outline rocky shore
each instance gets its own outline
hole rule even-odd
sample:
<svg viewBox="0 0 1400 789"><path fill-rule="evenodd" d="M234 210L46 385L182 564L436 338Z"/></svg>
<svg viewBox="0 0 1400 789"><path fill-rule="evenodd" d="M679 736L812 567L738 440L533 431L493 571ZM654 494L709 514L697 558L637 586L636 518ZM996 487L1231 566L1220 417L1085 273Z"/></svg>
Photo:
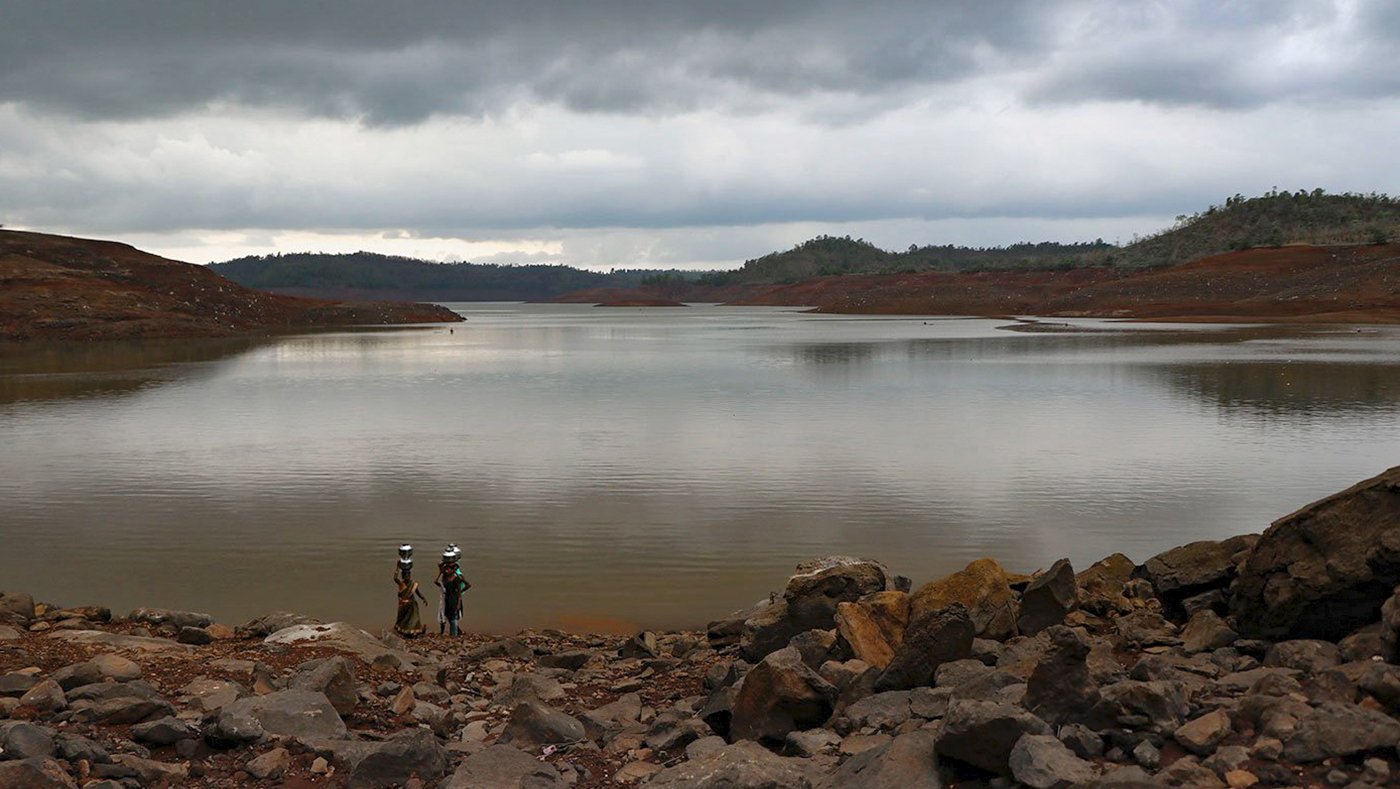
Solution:
<svg viewBox="0 0 1400 789"><path fill-rule="evenodd" d="M196 613L139 608L120 618L100 606L61 607L14 592L0 593L0 787L286 786L291 787L724 787L735 789L978 787L1337 786L1352 789L1400 785L1400 591L1400 470L1399 466L1279 520L1262 534L1181 546L1137 564L1120 553L1077 571L1064 559L1030 576L1013 575L989 558L917 587L871 560L832 556L801 564L780 592L699 632L641 633L629 638L528 630L512 636L400 639L278 612L230 629Z"/></svg>

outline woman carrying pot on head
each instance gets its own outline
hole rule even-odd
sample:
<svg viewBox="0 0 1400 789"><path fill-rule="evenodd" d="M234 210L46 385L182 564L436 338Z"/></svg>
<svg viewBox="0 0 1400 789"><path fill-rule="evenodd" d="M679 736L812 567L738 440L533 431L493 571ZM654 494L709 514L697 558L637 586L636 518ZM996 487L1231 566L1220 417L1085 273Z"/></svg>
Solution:
<svg viewBox="0 0 1400 789"><path fill-rule="evenodd" d="M472 586L464 577L459 565L461 550L453 543L443 554L435 584L441 587L439 615L440 633L445 627L449 634L455 636L460 634L460 620L462 616L462 594Z"/></svg>
<svg viewBox="0 0 1400 789"><path fill-rule="evenodd" d="M419 589L419 585L412 579L412 546L403 544L399 549L398 569L393 577L397 588L397 610L394 628L399 635L406 637L414 637L422 634L424 630L419 611L418 600L422 600L425 605L427 601Z"/></svg>

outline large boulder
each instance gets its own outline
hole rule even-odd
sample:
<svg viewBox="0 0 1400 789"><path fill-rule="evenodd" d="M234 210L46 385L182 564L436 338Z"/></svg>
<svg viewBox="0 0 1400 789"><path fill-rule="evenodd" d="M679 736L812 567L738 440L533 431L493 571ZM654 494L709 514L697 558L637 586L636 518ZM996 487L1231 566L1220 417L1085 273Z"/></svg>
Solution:
<svg viewBox="0 0 1400 789"><path fill-rule="evenodd" d="M1028 734L1019 739L1013 748L1009 757L1010 770L1015 780L1033 789L1052 789L1085 783L1098 776L1091 763L1074 754L1055 736Z"/></svg>
<svg viewBox="0 0 1400 789"><path fill-rule="evenodd" d="M576 719L539 701L528 700L520 703L515 707L498 742L532 749L543 745L576 742L586 739L586 732L583 724Z"/></svg>
<svg viewBox="0 0 1400 789"><path fill-rule="evenodd" d="M337 655L326 659L309 661L300 665L288 684L289 689L315 691L325 694L340 715L347 715L358 705L358 694L352 663L345 657Z"/></svg>
<svg viewBox="0 0 1400 789"><path fill-rule="evenodd" d="M1078 599L1078 589L1073 569L1068 559L1059 559L1047 571L1033 578L1022 594L1016 622L1022 635L1033 636L1048 627L1062 623L1066 615L1076 607Z"/></svg>
<svg viewBox="0 0 1400 789"><path fill-rule="evenodd" d="M191 647L166 638L148 637L94 630L56 630L48 633L49 638L76 644L98 646L113 649L117 649L142 653L178 653L191 651Z"/></svg>
<svg viewBox="0 0 1400 789"><path fill-rule="evenodd" d="M834 628L836 608L841 602L851 602L871 593L895 589L895 577L881 564L875 561L842 556L832 556L801 563L788 581L781 599L759 609L744 624L740 645L745 657L752 661L758 661L771 652L784 647L793 636L809 630L828 630Z"/></svg>
<svg viewBox="0 0 1400 789"><path fill-rule="evenodd" d="M946 784L941 775L937 763L936 749L938 733L927 730L919 730L898 736L886 744L862 752L849 760L820 784L821 789L942 789Z"/></svg>
<svg viewBox="0 0 1400 789"><path fill-rule="evenodd" d="M805 759L780 757L755 742L743 741L708 753L695 760L687 761L659 772L646 785L647 789L692 789L696 787L713 787L717 789L811 789L813 783L811 771Z"/></svg>
<svg viewBox="0 0 1400 789"><path fill-rule="evenodd" d="M911 600L910 622L958 603L964 606L974 626L976 635L988 639L1003 640L1016 634L1016 599L1010 587L1008 575L995 560L983 558L973 562L964 569L945 578L927 583L914 593Z"/></svg>
<svg viewBox="0 0 1400 789"><path fill-rule="evenodd" d="M732 740L768 740L781 743L789 732L822 725L832 715L837 690L803 662L800 652L794 647L787 647L768 655L746 674L734 698L729 725L729 734Z"/></svg>
<svg viewBox="0 0 1400 789"><path fill-rule="evenodd" d="M214 620L209 614L156 608L137 608L130 613L127 618L131 621L142 623L157 627L166 624L170 624L177 628L205 628L212 624Z"/></svg>
<svg viewBox="0 0 1400 789"><path fill-rule="evenodd" d="M896 649L901 643L910 617L910 594L898 591L885 591L866 596L857 601L838 603L835 618L837 631L842 642L848 646L852 655L868 664L881 669L886 668Z"/></svg>
<svg viewBox="0 0 1400 789"><path fill-rule="evenodd" d="M256 618L234 628L236 635L241 638L263 638L280 630L300 625L322 624L320 620L300 614L285 612L275 612Z"/></svg>
<svg viewBox="0 0 1400 789"><path fill-rule="evenodd" d="M77 785L69 775L61 763L47 757L35 757L12 761L0 762L0 785L9 789L76 789Z"/></svg>
<svg viewBox="0 0 1400 789"><path fill-rule="evenodd" d="M442 789L478 789L482 787L517 787L533 789L565 789L569 785L554 766L508 745L497 744L480 751L466 758L444 785Z"/></svg>
<svg viewBox="0 0 1400 789"><path fill-rule="evenodd" d="M1091 646L1087 638L1080 633L1061 624L1047 630L1044 637L1048 637L1052 647L1033 670L1028 680L1024 703L1027 708L1051 724L1056 725L1081 720L1100 700L1099 685L1093 680L1087 661Z"/></svg>
<svg viewBox="0 0 1400 789"><path fill-rule="evenodd" d="M327 647L356 655L367 663L386 655L391 655L405 665L416 665L421 659L407 651L392 649L365 631L343 622L326 624L309 624L295 625L275 632L265 638L263 643L271 645L277 644Z"/></svg>
<svg viewBox="0 0 1400 789"><path fill-rule="evenodd" d="M943 720L944 732L937 744L937 751L942 755L1006 777L1011 777L1010 756L1017 742L1025 735L1051 735L1051 729L1044 721L1022 708L1007 704L967 699L951 703Z"/></svg>
<svg viewBox="0 0 1400 789"><path fill-rule="evenodd" d="M305 740L345 738L347 731L346 726L327 697L320 692L301 690L285 690L261 696L248 697L234 702L221 711L210 738L222 744L236 744L258 740L263 733L295 737Z"/></svg>
<svg viewBox="0 0 1400 789"><path fill-rule="evenodd" d="M1079 592L1079 607L1097 615L1106 616L1112 613L1126 613L1133 607L1124 590L1136 571L1136 564L1128 557L1120 553L1116 553L1094 564L1075 577Z"/></svg>
<svg viewBox="0 0 1400 789"><path fill-rule="evenodd" d="M0 592L0 624L15 624L27 626L35 615L35 605L32 596L27 593L19 592Z"/></svg>
<svg viewBox="0 0 1400 789"><path fill-rule="evenodd" d="M912 615L902 641L874 685L876 690L893 690L908 689L931 684L938 668L945 663L970 658L972 654L975 627L966 607L957 601L943 607L926 610Z"/></svg>
<svg viewBox="0 0 1400 789"><path fill-rule="evenodd" d="M1383 713L1358 705L1329 702L1323 704L1298 721L1297 728L1285 744L1284 755L1288 760L1298 762L1315 762L1334 757L1343 757L1375 751L1392 751L1400 737L1400 722Z"/></svg>
<svg viewBox="0 0 1400 789"><path fill-rule="evenodd" d="M431 732L425 729L409 729L381 742L354 743L355 747L341 751L331 748L337 769L348 775L347 785L349 789L374 789L405 785L414 775L430 784L446 774L450 766L449 755Z"/></svg>
<svg viewBox="0 0 1400 789"><path fill-rule="evenodd" d="M1227 587L1234 578L1237 566L1259 539L1259 535L1243 535L1221 541L1200 541L1167 550L1147 560L1138 573L1149 581L1168 612L1174 615L1184 615L1183 600L1214 590Z"/></svg>
<svg viewBox="0 0 1400 789"><path fill-rule="evenodd" d="M1400 580L1400 466L1311 504L1275 522L1260 539L1244 563L1231 594L1231 608L1242 636L1275 640L1290 638L1318 638L1334 641L1381 618L1381 607Z"/></svg>

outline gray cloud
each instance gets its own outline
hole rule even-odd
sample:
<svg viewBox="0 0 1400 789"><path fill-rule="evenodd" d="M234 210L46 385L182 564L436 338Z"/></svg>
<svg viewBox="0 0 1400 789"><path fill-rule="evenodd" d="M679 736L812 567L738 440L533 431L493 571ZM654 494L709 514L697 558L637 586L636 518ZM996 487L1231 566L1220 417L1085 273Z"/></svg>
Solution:
<svg viewBox="0 0 1400 789"><path fill-rule="evenodd" d="M1254 108L1280 102L1330 102L1400 96L1400 12L1391 0L1260 0L1225 4L1214 0L1194 0L1190 2L1098 4L1059 27L1060 38L1045 66L1037 68L1025 97L1032 102L1137 101L1170 105L1196 105L1233 110Z"/></svg>
<svg viewBox="0 0 1400 789"><path fill-rule="evenodd" d="M1044 40L1042 4L1024 0L966 3L886 2L873 9L867 3L778 0L695 3L594 0L587 2L424 2L407 8L378 2L75 2L67 0L39 3L0 2L0 99L85 118L139 118L173 114L221 102L377 123L412 123L437 114L479 115L508 108L514 101L553 101L580 112L675 112L735 100L764 105L768 98L815 92L875 92L967 75L995 53L1023 57Z"/></svg>

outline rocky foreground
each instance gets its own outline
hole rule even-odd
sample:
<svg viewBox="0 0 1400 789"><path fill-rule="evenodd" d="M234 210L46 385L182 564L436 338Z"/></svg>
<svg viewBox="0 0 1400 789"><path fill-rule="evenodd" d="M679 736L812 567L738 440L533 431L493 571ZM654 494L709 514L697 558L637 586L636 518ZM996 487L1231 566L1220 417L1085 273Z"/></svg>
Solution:
<svg viewBox="0 0 1400 789"><path fill-rule="evenodd" d="M990 558L916 589L875 561L833 556L800 565L779 595L711 624L707 633L641 633L631 638L529 631L507 638L431 636L407 642L288 614L272 614L230 630L199 613L139 609L118 620L102 607L61 608L13 592L0 597L0 787L275 786L304 787L725 787L731 789L974 787L1338 786L1356 788L1400 785L1400 664L1400 472L1400 466L1278 521L1263 534L1181 546L1138 564L1118 554L1077 572L1064 559L1030 577L1009 574Z"/></svg>

